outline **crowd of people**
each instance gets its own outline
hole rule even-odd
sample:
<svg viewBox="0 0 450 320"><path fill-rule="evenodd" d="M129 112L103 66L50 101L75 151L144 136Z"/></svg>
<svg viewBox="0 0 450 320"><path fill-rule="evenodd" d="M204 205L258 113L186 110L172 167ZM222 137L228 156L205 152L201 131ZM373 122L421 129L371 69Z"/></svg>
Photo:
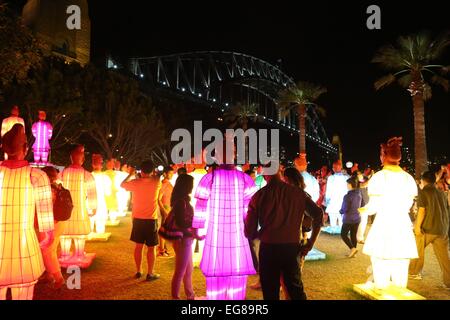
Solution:
<svg viewBox="0 0 450 320"><path fill-rule="evenodd" d="M352 259L358 252L358 244L364 245L363 252L371 257L375 284L381 289L391 283L406 288L407 278L422 279L425 247L432 244L441 269L445 288L450 288L449 239L449 202L450 166L442 166L438 172L425 171L419 184L399 166L401 139L395 138L382 145L383 170L374 173L370 168L361 173L355 165L348 173L339 160L333 163L333 173L325 166L314 174L308 173L306 155L302 154L289 165L280 165L277 174L267 174L265 166L239 168L224 161L206 169L204 165L166 167L161 173L150 160L143 162L139 169L118 165L111 159L106 161L107 171L102 171L104 161L98 153L92 156L92 173L84 169L85 154L83 145L75 145L70 154L71 164L59 173L52 165L40 170L29 165L25 158L28 146L24 126L16 122L2 137L2 148L8 158L0 164L0 226L1 232L0 251L4 253L0 258L0 299L5 299L9 288L13 299L32 299L35 284L43 276L59 289L64 283L60 263L70 259L81 261L86 258L85 243L87 236L95 230L102 234L108 216L113 219L129 205L118 205L119 191L129 193L132 220L131 241L135 242L134 257L137 279L143 276L142 259L145 246L147 250L147 282L161 278L155 269L156 256L168 257L172 246L176 256L171 288L172 299L179 299L182 283L187 300L196 298L192 282L195 254L199 254L199 266L205 276L207 300L232 299L241 300L246 298L247 276L258 274L259 280L255 288L261 287L264 299L279 300L281 286L287 299L298 300L307 299L301 279L304 259L313 247L324 225L339 227L341 238L349 249L347 256ZM126 174L122 174L119 183L112 177L123 168ZM370 216L373 222L369 232L365 229ZM57 255L59 243L62 249L59 259Z"/></svg>

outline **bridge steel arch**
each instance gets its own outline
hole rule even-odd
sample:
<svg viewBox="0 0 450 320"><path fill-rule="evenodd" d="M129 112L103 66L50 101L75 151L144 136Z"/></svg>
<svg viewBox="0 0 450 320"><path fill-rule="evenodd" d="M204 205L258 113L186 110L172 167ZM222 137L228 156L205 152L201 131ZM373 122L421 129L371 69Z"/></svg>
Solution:
<svg viewBox="0 0 450 320"><path fill-rule="evenodd" d="M220 108L223 112L237 102L257 103L259 107L258 114L259 119L271 126L295 133L299 133L296 112L292 111L286 117L281 117L276 106L276 101L280 90L295 84L294 80L277 67L261 59L246 54L224 51L201 51L150 57L139 57L130 59L130 69L133 74L154 88L174 93L184 98L214 107ZM337 154L337 149L329 140L321 122L314 108L307 108L307 128L306 137L311 142L329 153Z"/></svg>

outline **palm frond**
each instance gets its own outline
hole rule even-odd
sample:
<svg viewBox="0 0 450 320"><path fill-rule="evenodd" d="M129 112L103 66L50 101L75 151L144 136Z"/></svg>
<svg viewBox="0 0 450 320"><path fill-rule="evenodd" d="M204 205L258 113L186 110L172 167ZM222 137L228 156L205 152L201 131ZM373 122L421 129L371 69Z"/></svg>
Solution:
<svg viewBox="0 0 450 320"><path fill-rule="evenodd" d="M445 91L448 91L449 87L449 81L443 77L440 76L436 74L431 78L431 82L435 84L439 85L444 88Z"/></svg>
<svg viewBox="0 0 450 320"><path fill-rule="evenodd" d="M396 79L394 75L393 74L389 74L378 79L374 84L374 86L376 90L379 90L393 83Z"/></svg>
<svg viewBox="0 0 450 320"><path fill-rule="evenodd" d="M406 74L398 79L398 83L401 84L399 85L405 88L409 88L409 87L411 83L412 79L410 74Z"/></svg>

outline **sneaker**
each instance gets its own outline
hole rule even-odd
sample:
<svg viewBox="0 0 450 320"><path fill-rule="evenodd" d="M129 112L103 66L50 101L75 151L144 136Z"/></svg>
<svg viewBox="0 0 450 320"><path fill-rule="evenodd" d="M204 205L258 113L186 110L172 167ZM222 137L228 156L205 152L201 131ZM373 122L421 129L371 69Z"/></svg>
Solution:
<svg viewBox="0 0 450 320"><path fill-rule="evenodd" d="M348 258L352 258L355 257L358 251L356 248L353 248L348 256Z"/></svg>
<svg viewBox="0 0 450 320"><path fill-rule="evenodd" d="M416 274L414 275L409 275L409 279L414 280L421 280L423 279L421 274Z"/></svg>
<svg viewBox="0 0 450 320"><path fill-rule="evenodd" d="M142 276L141 272L137 272L135 275L135 278L138 279L142 277Z"/></svg>
<svg viewBox="0 0 450 320"><path fill-rule="evenodd" d="M152 273L154 274L147 274L146 281L152 281L156 280L160 278L160 274Z"/></svg>

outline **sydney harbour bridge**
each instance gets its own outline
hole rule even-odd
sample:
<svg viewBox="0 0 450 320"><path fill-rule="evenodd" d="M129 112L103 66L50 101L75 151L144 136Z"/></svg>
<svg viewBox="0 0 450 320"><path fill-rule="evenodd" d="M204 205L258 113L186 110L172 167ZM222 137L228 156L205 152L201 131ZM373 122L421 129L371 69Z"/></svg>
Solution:
<svg viewBox="0 0 450 320"><path fill-rule="evenodd" d="M282 118L275 104L279 91L295 84L293 79L287 75L276 66L258 58L241 53L222 51L201 51L160 56L131 58L130 63L131 72L147 85L174 96L207 106L217 108L224 112L236 103L243 102L250 104L255 102L258 106L258 119L267 125L295 134L299 132L295 109ZM317 146L329 158L336 157L338 149L330 142L323 126L314 108L307 108L307 130L306 135L309 145Z"/></svg>

